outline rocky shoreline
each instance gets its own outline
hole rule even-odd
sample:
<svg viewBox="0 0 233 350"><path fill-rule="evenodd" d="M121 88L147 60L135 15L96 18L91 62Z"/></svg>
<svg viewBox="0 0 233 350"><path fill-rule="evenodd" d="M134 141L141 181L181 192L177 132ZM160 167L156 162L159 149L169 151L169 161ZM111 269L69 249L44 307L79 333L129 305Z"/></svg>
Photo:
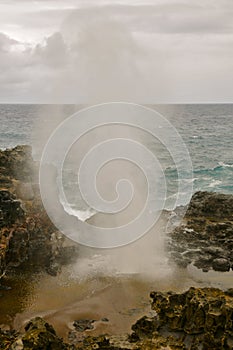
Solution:
<svg viewBox="0 0 233 350"><path fill-rule="evenodd" d="M150 296L152 300L151 306L154 311L154 316L149 317L145 316L138 320L132 327L132 333L114 336L102 335L95 337L86 335L82 338L78 340L74 337L70 344L64 343L62 339L57 336L54 328L40 317L32 319L25 327L25 331L22 335L14 331L5 330L0 330L0 349L18 350L41 349L61 350L66 349L87 349L91 350L98 349L104 349L115 350L122 349L126 350L155 349L192 349L190 350L203 349L208 350L221 349L230 350L233 346L233 289L224 292L219 289L211 288L204 288L200 289L191 287L188 291L178 294L171 292L164 293L158 292L151 292ZM92 322L91 320L81 320L73 322L77 332L84 332L90 329Z"/></svg>
<svg viewBox="0 0 233 350"><path fill-rule="evenodd" d="M56 275L60 270L62 265L70 262L70 257L77 255L77 245L69 244L65 240L64 236L58 232L48 217L44 209L39 195L38 174L38 164L32 160L31 149L29 146L18 146L11 150L0 151L0 278L16 269L36 271L42 270L47 272L52 275Z"/></svg>
<svg viewBox="0 0 233 350"><path fill-rule="evenodd" d="M96 337L88 336L88 331L94 327L95 320L73 320L73 329L68 336L69 344L64 343L62 339L57 336L54 328L41 318L36 318L28 322L23 333L19 333L7 327L0 329L0 349L20 350L29 349L146 349L233 349L233 288L226 291L213 288L192 288L182 293L167 292L162 293L157 291L151 292L151 314L141 318L133 325L131 334L126 334L114 336L102 335ZM38 164L33 161L30 146L18 146L13 149L0 151L0 288L7 288L4 283L5 277L25 270L30 273L45 271L53 276L59 274L62 266L71 263L78 255L78 247L66 239L54 226L49 219L42 205L39 193L38 178ZM197 192L193 196L180 225L174 229L170 230L167 235L167 250L171 263L185 269L190 263L205 272L212 270L223 272L233 270L233 258L231 252L233 245L233 196L216 193L204 192ZM0 301L4 303L4 296ZM178 210L175 215L180 215ZM103 322L109 322L106 318Z"/></svg>

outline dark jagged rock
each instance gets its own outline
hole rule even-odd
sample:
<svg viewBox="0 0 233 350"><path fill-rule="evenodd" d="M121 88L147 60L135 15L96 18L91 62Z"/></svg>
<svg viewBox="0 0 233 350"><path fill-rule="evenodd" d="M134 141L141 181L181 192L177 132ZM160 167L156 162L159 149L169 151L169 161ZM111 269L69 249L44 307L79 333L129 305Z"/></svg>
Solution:
<svg viewBox="0 0 233 350"><path fill-rule="evenodd" d="M220 271L225 272L230 270L230 264L229 260L228 260L224 258L217 258L212 261L212 266L215 271Z"/></svg>
<svg viewBox="0 0 233 350"><path fill-rule="evenodd" d="M203 192L199 191L194 194L189 205L186 213L186 217L197 217L210 218L214 221L222 220L226 220L233 221L233 210L232 212L233 204L233 196L231 195L224 194L212 192Z"/></svg>
<svg viewBox="0 0 233 350"><path fill-rule="evenodd" d="M35 349L46 349L63 350L68 348L68 346L64 344L62 340L57 336L53 327L46 322L42 318L37 317L29 322L26 326L25 329L26 332L21 339L22 339L23 347L24 350Z"/></svg>
<svg viewBox="0 0 233 350"><path fill-rule="evenodd" d="M47 349L54 350L69 350L74 349L73 346L68 346L70 345L64 343L62 339L57 336L55 331L52 326L42 319L43 318L38 317L29 322L26 326L24 334L20 334L13 331L0 331L0 349L19 350L43 350Z"/></svg>
<svg viewBox="0 0 233 350"><path fill-rule="evenodd" d="M15 341L18 335L19 334L15 331L5 330L2 330L0 327L0 350L3 350L10 349L11 343L12 345Z"/></svg>
<svg viewBox="0 0 233 350"><path fill-rule="evenodd" d="M233 297L219 289L209 288L197 289L199 288L190 288L186 293L177 294L170 292L166 293L154 292L151 293L152 303L152 307L158 314L160 324L159 328L159 332L165 330L171 334L178 334L179 338L182 339L187 349L204 349L208 350L213 349L232 349L233 341Z"/></svg>
<svg viewBox="0 0 233 350"><path fill-rule="evenodd" d="M233 196L218 193L202 192L198 192L193 195L181 225L174 229L169 235L168 248L172 260L176 262L180 266L185 267L192 262L197 267L206 271L213 269L219 271L229 271L233 264L232 247L233 249Z"/></svg>
<svg viewBox="0 0 233 350"><path fill-rule="evenodd" d="M5 176L18 180L25 182L31 182L32 178L33 171L33 167L32 150L30 146L26 145L20 145L12 149L8 149L0 152L0 173Z"/></svg>
<svg viewBox="0 0 233 350"><path fill-rule="evenodd" d="M145 316L140 319L132 326L133 334L131 337L140 339L141 338L152 336L153 333L158 330L159 325L157 317L151 317Z"/></svg>
<svg viewBox="0 0 233 350"><path fill-rule="evenodd" d="M77 320L73 322L73 326L74 326L76 331L81 332L86 331L84 330L89 330L94 329L94 325L92 324L96 321L95 320L91 320L87 319L88 320Z"/></svg>
<svg viewBox="0 0 233 350"><path fill-rule="evenodd" d="M104 336L92 337L88 337L84 339L83 343L80 347L80 349L100 349L117 350L117 348L111 345L108 337L103 335Z"/></svg>
<svg viewBox="0 0 233 350"><path fill-rule="evenodd" d="M12 225L18 220L20 221L24 215L24 213L21 207L21 204L12 193L7 190L1 190L0 193L0 228L5 227L7 227Z"/></svg>
<svg viewBox="0 0 233 350"><path fill-rule="evenodd" d="M48 217L43 207L40 196L38 182L38 166L33 160L31 154L31 147L27 146L17 146L15 148L3 151L0 150L0 278L14 269L44 270L52 275L56 275L61 270L61 266L71 262L73 258L77 256L77 246L68 246L64 247L64 236L58 232Z"/></svg>

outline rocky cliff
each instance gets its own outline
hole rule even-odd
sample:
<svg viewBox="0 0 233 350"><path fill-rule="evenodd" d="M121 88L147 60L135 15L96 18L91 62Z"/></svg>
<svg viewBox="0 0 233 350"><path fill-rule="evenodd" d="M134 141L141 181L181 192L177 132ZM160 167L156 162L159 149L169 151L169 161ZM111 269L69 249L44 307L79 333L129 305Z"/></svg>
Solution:
<svg viewBox="0 0 233 350"><path fill-rule="evenodd" d="M10 150L0 151L0 278L14 269L41 270L45 270L51 274L57 274L62 264L66 262L67 257L71 257L77 254L77 246L68 246L64 247L64 239L63 235L59 233L49 219L44 209L40 199L38 181L38 166L33 160L30 146L18 146Z"/></svg>

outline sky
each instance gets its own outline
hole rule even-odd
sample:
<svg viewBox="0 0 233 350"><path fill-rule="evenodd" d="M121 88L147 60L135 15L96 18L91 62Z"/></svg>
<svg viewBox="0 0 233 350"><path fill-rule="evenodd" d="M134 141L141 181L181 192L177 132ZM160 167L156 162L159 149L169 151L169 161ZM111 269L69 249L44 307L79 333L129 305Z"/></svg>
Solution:
<svg viewBox="0 0 233 350"><path fill-rule="evenodd" d="M0 103L97 103L115 101L124 101L140 103L220 103L233 102L233 0L149 0L127 0L123 1L115 0L0 0Z"/></svg>

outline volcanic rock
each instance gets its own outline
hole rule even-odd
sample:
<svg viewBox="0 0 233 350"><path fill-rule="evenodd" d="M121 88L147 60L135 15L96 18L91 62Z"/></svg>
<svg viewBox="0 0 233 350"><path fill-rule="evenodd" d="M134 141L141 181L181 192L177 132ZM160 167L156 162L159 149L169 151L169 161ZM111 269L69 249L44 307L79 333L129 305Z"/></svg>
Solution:
<svg viewBox="0 0 233 350"><path fill-rule="evenodd" d="M179 338L182 338L187 349L204 349L208 350L213 349L232 349L233 339L233 322L232 318L233 312L233 297L219 289L211 288L205 288L201 289L195 288L190 288L186 293L176 294L171 292L167 293L151 292L152 303L152 307L158 314L160 324L158 332L162 332L162 329L166 329L169 333L174 334L173 332L179 332Z"/></svg>
<svg viewBox="0 0 233 350"><path fill-rule="evenodd" d="M197 267L206 271L213 269L219 271L228 271L233 264L232 247L233 249L233 195L229 195L211 192L198 192L193 195L185 215L180 225L171 232L168 237L168 250L171 260L181 266L185 267L189 264L193 263Z"/></svg>
<svg viewBox="0 0 233 350"><path fill-rule="evenodd" d="M33 160L31 154L31 147L27 146L18 146L12 149L0 151L0 278L9 273L14 269L18 269L34 271L42 270L46 271L52 275L56 275L61 270L61 266L71 262L77 255L77 245L63 247L65 238L54 226L47 215L42 204L39 191L38 178L38 166Z"/></svg>
<svg viewBox="0 0 233 350"><path fill-rule="evenodd" d="M230 264L228 260L223 258L216 258L218 259L214 259L212 262L213 269L216 271L229 271L230 269Z"/></svg>
<svg viewBox="0 0 233 350"><path fill-rule="evenodd" d="M25 328L25 333L22 335L13 331L0 331L0 349L19 350L43 350L47 349L54 350L64 350L73 349L73 347L68 345L64 343L62 339L57 336L53 327L41 318L37 317L28 323Z"/></svg>

